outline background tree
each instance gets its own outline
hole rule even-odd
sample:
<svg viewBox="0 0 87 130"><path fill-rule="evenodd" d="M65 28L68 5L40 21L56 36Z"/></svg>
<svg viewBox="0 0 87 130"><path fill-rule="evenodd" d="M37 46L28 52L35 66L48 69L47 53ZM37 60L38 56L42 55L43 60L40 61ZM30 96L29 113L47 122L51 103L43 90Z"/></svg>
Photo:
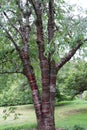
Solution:
<svg viewBox="0 0 87 130"><path fill-rule="evenodd" d="M59 93L59 97L58 94L56 96L57 100L70 100L75 99L75 95L76 96L79 94L83 95L82 94L83 92L87 90L87 69L86 71L87 62L80 57L79 59L77 58L76 58L72 60L63 67L59 73L59 77L57 81Z"/></svg>
<svg viewBox="0 0 87 130"><path fill-rule="evenodd" d="M32 91L32 96L34 104L37 119L38 129L39 130L55 130L54 113L54 106L56 87L56 80L58 71L66 64L81 46L82 45L87 41L87 39L84 38L86 30L86 24L83 25L85 26L80 26L81 21L77 18L73 17L69 11L70 9L64 3L64 1L54 2L54 0L51 0L44 2L40 0L24 0L26 1L19 0L15 0L6 2L5 0L1 1L0 10L0 15L1 37L1 58L2 67L1 70L1 74L6 73L21 73L25 75L28 80L29 83ZM36 75L34 69L33 61L35 62L36 58L37 60L37 64L41 65L39 66L41 77L42 94L40 96L38 85L36 81ZM6 37L5 38L4 41L2 36ZM60 53L60 49L62 49L62 53ZM54 57L58 56L58 60ZM66 51L66 45L68 49ZM34 61L33 59L33 55L35 59ZM6 39L8 38L9 40Z"/></svg>
<svg viewBox="0 0 87 130"><path fill-rule="evenodd" d="M83 62L78 61L80 62L74 64L75 68L73 68L73 71L69 73L69 75L65 81L65 83L66 81L65 86L68 86L66 88L68 93L69 93L73 96L71 98L75 97L75 95L80 94L82 94L86 89L87 91L87 85L86 87L87 81L87 72L86 68L87 64L84 60L84 62L82 61Z"/></svg>

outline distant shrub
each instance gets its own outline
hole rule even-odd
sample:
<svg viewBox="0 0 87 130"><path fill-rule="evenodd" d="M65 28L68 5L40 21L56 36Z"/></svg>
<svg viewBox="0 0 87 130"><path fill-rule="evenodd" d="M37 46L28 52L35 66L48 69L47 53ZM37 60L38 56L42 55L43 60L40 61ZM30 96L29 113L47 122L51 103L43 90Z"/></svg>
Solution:
<svg viewBox="0 0 87 130"><path fill-rule="evenodd" d="M84 91L82 95L82 98L85 100L87 100L87 91Z"/></svg>

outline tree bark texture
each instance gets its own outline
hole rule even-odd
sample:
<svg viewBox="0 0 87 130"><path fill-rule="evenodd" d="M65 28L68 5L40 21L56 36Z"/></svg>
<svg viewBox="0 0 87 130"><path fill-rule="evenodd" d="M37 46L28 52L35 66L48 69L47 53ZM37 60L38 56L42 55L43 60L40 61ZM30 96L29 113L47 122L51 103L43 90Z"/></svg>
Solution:
<svg viewBox="0 0 87 130"><path fill-rule="evenodd" d="M56 68L54 62L51 62L51 68L50 68L49 68L47 60L41 63L42 68L43 66L42 73L42 84L43 88L42 93L42 100L41 100L38 88L35 77L33 69L33 67L31 66L28 54L28 52L26 49L24 50L20 53L20 56L22 60L24 68L24 73L26 76L28 80L31 87L32 92L32 96L34 104L37 120L38 128L38 130L55 130L54 113L54 103L55 97L56 81ZM48 70L50 69L50 71Z"/></svg>

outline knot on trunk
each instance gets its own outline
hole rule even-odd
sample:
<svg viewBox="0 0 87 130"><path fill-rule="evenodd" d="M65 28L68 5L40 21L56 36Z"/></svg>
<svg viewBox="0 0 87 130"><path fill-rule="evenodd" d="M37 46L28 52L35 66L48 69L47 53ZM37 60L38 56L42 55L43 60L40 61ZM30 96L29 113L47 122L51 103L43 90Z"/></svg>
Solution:
<svg viewBox="0 0 87 130"><path fill-rule="evenodd" d="M50 85L50 92L56 92L56 87L54 85Z"/></svg>

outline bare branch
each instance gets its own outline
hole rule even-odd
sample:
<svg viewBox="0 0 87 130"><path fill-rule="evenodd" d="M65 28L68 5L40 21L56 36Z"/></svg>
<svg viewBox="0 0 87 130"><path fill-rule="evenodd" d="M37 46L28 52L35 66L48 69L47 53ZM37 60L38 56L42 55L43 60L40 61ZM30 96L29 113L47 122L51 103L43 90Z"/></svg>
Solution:
<svg viewBox="0 0 87 130"><path fill-rule="evenodd" d="M61 59L61 61L56 65L57 71L61 69L74 55L79 48L85 43L83 42L87 42L87 39L83 40L85 41L78 40L76 46L72 49L71 49L67 55Z"/></svg>

